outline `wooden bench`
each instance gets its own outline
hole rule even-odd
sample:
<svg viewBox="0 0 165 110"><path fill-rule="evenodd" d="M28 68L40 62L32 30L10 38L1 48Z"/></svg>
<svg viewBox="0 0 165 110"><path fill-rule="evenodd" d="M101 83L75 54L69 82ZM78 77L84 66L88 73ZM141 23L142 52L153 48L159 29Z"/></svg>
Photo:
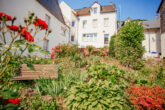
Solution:
<svg viewBox="0 0 165 110"><path fill-rule="evenodd" d="M12 81L13 80L34 80L42 78L49 79L49 78L54 79L52 78L57 78L58 69L56 65L48 64L35 64L33 65L35 69L36 70L32 70L25 65L27 64L22 64L20 70L20 74L17 76L13 77Z"/></svg>

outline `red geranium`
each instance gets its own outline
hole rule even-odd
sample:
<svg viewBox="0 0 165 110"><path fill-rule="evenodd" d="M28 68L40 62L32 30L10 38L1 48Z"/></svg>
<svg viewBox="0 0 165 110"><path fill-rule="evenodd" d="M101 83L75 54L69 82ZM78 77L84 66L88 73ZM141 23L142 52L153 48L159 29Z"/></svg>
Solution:
<svg viewBox="0 0 165 110"><path fill-rule="evenodd" d="M40 26L43 30L48 28L48 26L45 21L42 20L38 18L34 24L36 26Z"/></svg>
<svg viewBox="0 0 165 110"><path fill-rule="evenodd" d="M142 85L143 86L137 85L133 85L135 86L130 87L127 92L128 92L129 96L128 98L131 103L137 108L143 110L143 109L152 110L163 110L162 105L165 104L165 95L164 97L165 92L165 88L157 86L155 86L151 87Z"/></svg>
<svg viewBox="0 0 165 110"><path fill-rule="evenodd" d="M19 27L14 25L11 25L7 27L9 29L13 31L18 31L19 29Z"/></svg>
<svg viewBox="0 0 165 110"><path fill-rule="evenodd" d="M16 104L20 104L21 99L17 98L12 98L14 99L4 99L4 105L6 105L10 103Z"/></svg>
<svg viewBox="0 0 165 110"><path fill-rule="evenodd" d="M7 20L12 20L11 16L8 15L2 12L0 12L0 20L2 20L2 16L6 16Z"/></svg>

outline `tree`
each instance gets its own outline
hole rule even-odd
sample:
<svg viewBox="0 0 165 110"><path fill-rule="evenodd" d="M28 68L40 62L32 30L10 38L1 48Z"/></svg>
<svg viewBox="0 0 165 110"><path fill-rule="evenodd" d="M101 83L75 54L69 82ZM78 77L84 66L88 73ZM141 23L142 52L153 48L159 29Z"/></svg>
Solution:
<svg viewBox="0 0 165 110"><path fill-rule="evenodd" d="M121 29L117 35L117 36L114 41L114 45L115 57L118 59L120 59L121 63L126 66L131 67L134 69L139 69L143 66L142 57L144 53L144 47L142 46L142 42L144 39L144 29L142 25L137 22L129 21L131 22L126 23Z"/></svg>

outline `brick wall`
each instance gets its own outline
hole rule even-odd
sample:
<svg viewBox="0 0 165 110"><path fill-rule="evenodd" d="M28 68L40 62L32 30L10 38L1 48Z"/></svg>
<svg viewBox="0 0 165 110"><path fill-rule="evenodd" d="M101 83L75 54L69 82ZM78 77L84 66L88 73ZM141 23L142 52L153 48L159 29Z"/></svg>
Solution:
<svg viewBox="0 0 165 110"><path fill-rule="evenodd" d="M164 33L165 31L165 0L163 0L163 4L161 6L160 13L161 27L161 33Z"/></svg>

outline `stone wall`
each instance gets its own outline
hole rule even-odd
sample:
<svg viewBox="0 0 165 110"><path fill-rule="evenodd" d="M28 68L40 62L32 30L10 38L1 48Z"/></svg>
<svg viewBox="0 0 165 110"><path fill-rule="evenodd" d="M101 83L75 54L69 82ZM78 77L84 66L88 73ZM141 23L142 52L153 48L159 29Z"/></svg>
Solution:
<svg viewBox="0 0 165 110"><path fill-rule="evenodd" d="M163 2L160 9L160 13L161 27L161 33L164 33L165 31L165 0L163 0Z"/></svg>

